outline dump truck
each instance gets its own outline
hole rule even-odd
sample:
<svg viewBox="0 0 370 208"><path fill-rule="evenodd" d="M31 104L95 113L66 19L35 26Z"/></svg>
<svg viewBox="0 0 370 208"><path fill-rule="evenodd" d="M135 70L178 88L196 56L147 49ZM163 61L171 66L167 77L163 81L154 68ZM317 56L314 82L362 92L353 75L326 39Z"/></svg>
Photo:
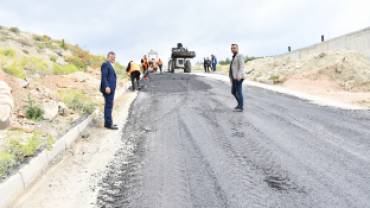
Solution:
<svg viewBox="0 0 370 208"><path fill-rule="evenodd" d="M196 53L193 51L188 51L188 49L183 47L182 43L178 43L177 46L178 47L172 48L172 50L171 57L168 63L168 68L169 72L174 73L175 71L175 69L184 69L184 73L190 73L191 71L191 64L190 59L196 57Z"/></svg>

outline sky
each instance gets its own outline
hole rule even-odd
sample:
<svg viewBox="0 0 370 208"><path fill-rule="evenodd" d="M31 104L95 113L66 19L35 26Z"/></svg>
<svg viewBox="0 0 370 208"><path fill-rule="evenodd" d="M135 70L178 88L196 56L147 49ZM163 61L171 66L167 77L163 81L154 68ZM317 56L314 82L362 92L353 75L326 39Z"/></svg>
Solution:
<svg viewBox="0 0 370 208"><path fill-rule="evenodd" d="M78 45L94 54L106 55L110 51L114 51L116 55L116 60L125 65L131 60L139 62L141 58L151 50L157 51L161 59L167 62L171 53L171 48L181 43L190 50L196 52L197 56L192 60L193 64L214 53L219 61L231 57L230 47L232 43L238 44L240 52L246 56L253 56L257 57L278 55L287 52L289 46L294 50L317 43L321 41L321 35L325 35L325 40L370 27L370 1L366 0L225 0L155 0L122 0L118 1L82 0L45 1L37 0L0 0L0 25L7 27L17 27L21 30L42 35L47 35L55 39L66 39L69 43Z"/></svg>

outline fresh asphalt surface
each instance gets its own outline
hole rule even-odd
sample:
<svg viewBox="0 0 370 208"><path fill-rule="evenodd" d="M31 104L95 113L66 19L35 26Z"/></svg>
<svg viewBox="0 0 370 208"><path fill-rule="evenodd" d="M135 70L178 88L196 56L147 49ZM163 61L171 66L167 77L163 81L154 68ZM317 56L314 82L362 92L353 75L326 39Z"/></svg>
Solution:
<svg viewBox="0 0 370 208"><path fill-rule="evenodd" d="M123 130L122 139L127 146L116 152L114 157L107 166L106 173L100 183L101 188L97 200L98 207L212 207L265 207L357 207L361 208L370 207L370 113L366 111L353 111L317 106L301 100L258 88L244 86L243 91L245 102L244 113L233 112L232 108L236 106L236 101L230 93L230 84L194 75L180 74L153 74L148 82L141 82L145 87L140 92L130 109L128 121Z"/></svg>

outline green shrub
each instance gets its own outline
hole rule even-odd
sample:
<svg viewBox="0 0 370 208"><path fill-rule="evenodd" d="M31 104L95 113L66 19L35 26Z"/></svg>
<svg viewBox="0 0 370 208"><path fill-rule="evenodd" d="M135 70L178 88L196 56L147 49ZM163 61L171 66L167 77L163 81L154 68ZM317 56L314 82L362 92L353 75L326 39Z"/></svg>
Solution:
<svg viewBox="0 0 370 208"><path fill-rule="evenodd" d="M33 56L27 57L29 56L23 56L20 62L20 66L28 70L32 73L34 72L39 74L42 75L50 74L50 70L49 67L46 62L41 59L41 58Z"/></svg>
<svg viewBox="0 0 370 208"><path fill-rule="evenodd" d="M117 75L124 75L126 72L126 67L122 65L117 62L114 63L114 68L116 72Z"/></svg>
<svg viewBox="0 0 370 208"><path fill-rule="evenodd" d="M280 76L278 75L271 75L269 79L270 80L275 80L279 79Z"/></svg>
<svg viewBox="0 0 370 208"><path fill-rule="evenodd" d="M221 60L220 59L219 64L224 65L229 65L231 62L232 61L228 58L227 57L225 61Z"/></svg>
<svg viewBox="0 0 370 208"><path fill-rule="evenodd" d="M34 40L39 41L40 42L45 40L41 37L43 36L35 35L37 34L33 35Z"/></svg>
<svg viewBox="0 0 370 208"><path fill-rule="evenodd" d="M53 62L56 62L57 58L58 57L52 56L50 56L50 60Z"/></svg>
<svg viewBox="0 0 370 208"><path fill-rule="evenodd" d="M15 162L19 163L23 161L25 157L27 157L32 156L37 149L42 146L50 150L52 146L55 142L54 138L50 135L45 136L41 136L45 133L41 131L36 131L31 134L26 133L20 130L12 132L8 132L7 137L9 141L5 146L5 152L6 152L12 155Z"/></svg>
<svg viewBox="0 0 370 208"><path fill-rule="evenodd" d="M16 27L12 27L9 29L12 33L13 32L17 34L21 31Z"/></svg>
<svg viewBox="0 0 370 208"><path fill-rule="evenodd" d="M35 34L33 35L33 39L39 42L47 42L51 41L51 38L45 35L44 36L40 36Z"/></svg>
<svg viewBox="0 0 370 208"><path fill-rule="evenodd" d="M44 113L43 109L36 105L34 101L29 98L28 105L26 108L26 118L38 121L43 120L43 118L42 116Z"/></svg>
<svg viewBox="0 0 370 208"><path fill-rule="evenodd" d="M103 55L102 57L101 55L101 59L104 61L102 62L105 62L107 61L107 57Z"/></svg>
<svg viewBox="0 0 370 208"><path fill-rule="evenodd" d="M64 39L62 39L61 44L61 48L64 48L62 49L67 50L68 48L66 44L65 43Z"/></svg>
<svg viewBox="0 0 370 208"><path fill-rule="evenodd" d="M57 55L61 57L63 56L62 52L59 51L55 53L57 54Z"/></svg>
<svg viewBox="0 0 370 208"><path fill-rule="evenodd" d="M13 168L15 163L14 164L13 156L11 154L4 152L0 152L0 181L7 175L7 171Z"/></svg>
<svg viewBox="0 0 370 208"><path fill-rule="evenodd" d="M12 62L14 63L10 65L5 68L4 69L5 72L13 76L23 79L26 77L25 71L20 67L18 66L17 62Z"/></svg>
<svg viewBox="0 0 370 208"><path fill-rule="evenodd" d="M22 50L25 54L29 54L30 53L26 50Z"/></svg>
<svg viewBox="0 0 370 208"><path fill-rule="evenodd" d="M84 61L84 60L77 56L72 56L74 57L65 57L64 60L69 63L74 65L78 68L82 69L84 71L87 69L88 63Z"/></svg>
<svg viewBox="0 0 370 208"><path fill-rule="evenodd" d="M1 49L0 52L1 54L10 58L15 58L17 55L16 51L13 49Z"/></svg>
<svg viewBox="0 0 370 208"><path fill-rule="evenodd" d="M40 45L40 43L36 46L38 46L38 49L44 49L45 48L45 44L41 43Z"/></svg>
<svg viewBox="0 0 370 208"><path fill-rule="evenodd" d="M75 72L82 71L80 70L75 66L73 64L69 64L65 66L61 66L57 64L52 65L54 66L54 73L52 74L59 75L67 75Z"/></svg>
<svg viewBox="0 0 370 208"><path fill-rule="evenodd" d="M30 156L32 156L38 147L41 146L41 142L39 140L39 136L35 135L37 134L35 132L32 137L26 138L25 142L15 139L10 140L10 144L13 154L21 161L23 161L24 158Z"/></svg>
<svg viewBox="0 0 370 208"><path fill-rule="evenodd" d="M94 108L98 107L102 108L102 105L88 97L84 94L70 89L59 90L58 94L61 98L62 102L67 103L65 104L69 106L69 108L73 109L82 113L91 113L96 109Z"/></svg>

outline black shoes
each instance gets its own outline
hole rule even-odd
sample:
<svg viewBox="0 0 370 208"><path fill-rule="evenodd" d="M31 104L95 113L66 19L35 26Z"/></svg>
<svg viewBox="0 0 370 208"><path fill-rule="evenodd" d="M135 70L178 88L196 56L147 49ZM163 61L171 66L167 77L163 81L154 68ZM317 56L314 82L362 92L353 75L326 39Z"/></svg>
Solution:
<svg viewBox="0 0 370 208"><path fill-rule="evenodd" d="M239 106L238 104L236 107L233 108L235 109L239 108Z"/></svg>
<svg viewBox="0 0 370 208"><path fill-rule="evenodd" d="M111 130L118 130L118 127L116 125L108 126L105 125L104 127Z"/></svg>
<svg viewBox="0 0 370 208"><path fill-rule="evenodd" d="M243 108L242 108L238 106L238 108L237 106L234 110L234 112L243 112Z"/></svg>

